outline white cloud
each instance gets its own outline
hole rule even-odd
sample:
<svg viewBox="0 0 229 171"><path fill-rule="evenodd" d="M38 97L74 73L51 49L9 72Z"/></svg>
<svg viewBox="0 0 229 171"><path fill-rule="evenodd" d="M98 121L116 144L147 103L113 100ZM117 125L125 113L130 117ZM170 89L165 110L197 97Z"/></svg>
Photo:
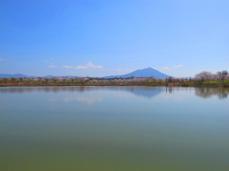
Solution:
<svg viewBox="0 0 229 171"><path fill-rule="evenodd" d="M64 65L63 67L64 69L77 70L83 70L98 69L102 69L103 67L104 66L93 64L95 63L89 62L87 64L74 66L72 65Z"/></svg>
<svg viewBox="0 0 229 171"><path fill-rule="evenodd" d="M160 70L166 71L170 71L171 69L171 67L165 66L160 68L162 69Z"/></svg>

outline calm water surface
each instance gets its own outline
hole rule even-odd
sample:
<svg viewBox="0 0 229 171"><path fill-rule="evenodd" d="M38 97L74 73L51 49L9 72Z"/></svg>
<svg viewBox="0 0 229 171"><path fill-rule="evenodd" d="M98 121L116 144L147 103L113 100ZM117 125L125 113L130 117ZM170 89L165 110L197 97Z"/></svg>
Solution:
<svg viewBox="0 0 229 171"><path fill-rule="evenodd" d="M128 87L49 87L45 88L0 88L0 171L155 171L229 171L229 90L223 89L166 88Z"/></svg>

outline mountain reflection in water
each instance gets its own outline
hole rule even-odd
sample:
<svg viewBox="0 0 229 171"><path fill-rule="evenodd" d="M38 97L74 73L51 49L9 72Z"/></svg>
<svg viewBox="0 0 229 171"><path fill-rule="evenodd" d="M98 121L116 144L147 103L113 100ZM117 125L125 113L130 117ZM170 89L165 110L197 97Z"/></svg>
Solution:
<svg viewBox="0 0 229 171"><path fill-rule="evenodd" d="M162 93L171 94L175 92L173 91L185 89L190 89L195 91L195 95L196 95L203 98L209 98L214 96L218 96L219 99L223 99L228 97L229 92L229 88L192 88L172 87L144 87L140 86L140 87L135 86L113 87L103 87L85 86L81 87L73 86L60 86L56 87L4 87L0 88L0 93L20 93L41 92L49 92L53 93L64 92L84 92L102 90L106 89L110 91L125 91L133 94L136 96L140 96L146 98L151 98L156 96Z"/></svg>

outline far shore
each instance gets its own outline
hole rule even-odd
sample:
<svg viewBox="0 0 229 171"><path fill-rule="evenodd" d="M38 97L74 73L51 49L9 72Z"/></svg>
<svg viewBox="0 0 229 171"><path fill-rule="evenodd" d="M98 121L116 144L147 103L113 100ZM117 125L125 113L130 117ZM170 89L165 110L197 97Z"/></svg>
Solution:
<svg viewBox="0 0 229 171"><path fill-rule="evenodd" d="M1 78L0 81L0 87L37 87L42 86L40 87L47 86L146 86L153 87L157 86L176 87L228 87L229 89L229 81L228 79L224 80L207 80L201 79L203 80L189 79L177 79L171 78L163 80L161 80L150 78L129 78L125 79L117 78L112 79L90 78L67 78L63 79L53 78Z"/></svg>

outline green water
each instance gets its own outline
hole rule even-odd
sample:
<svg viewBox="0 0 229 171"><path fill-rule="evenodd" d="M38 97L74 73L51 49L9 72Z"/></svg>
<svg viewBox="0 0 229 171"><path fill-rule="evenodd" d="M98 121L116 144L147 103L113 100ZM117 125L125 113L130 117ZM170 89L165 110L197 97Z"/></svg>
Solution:
<svg viewBox="0 0 229 171"><path fill-rule="evenodd" d="M45 88L0 88L0 171L155 171L229 171L229 89L221 89L168 88L127 87L49 87Z"/></svg>

